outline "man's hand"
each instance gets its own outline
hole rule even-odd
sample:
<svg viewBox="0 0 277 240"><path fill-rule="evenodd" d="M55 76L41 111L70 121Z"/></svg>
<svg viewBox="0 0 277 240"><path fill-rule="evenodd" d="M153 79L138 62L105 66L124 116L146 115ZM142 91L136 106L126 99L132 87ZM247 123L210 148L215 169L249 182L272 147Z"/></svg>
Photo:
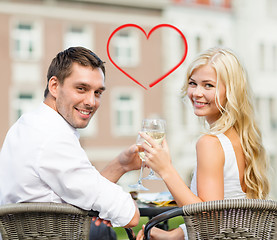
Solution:
<svg viewBox="0 0 277 240"><path fill-rule="evenodd" d="M138 147L134 144L120 154L118 158L119 160L120 165L121 165L125 172L130 172L128 171L136 170L140 169L141 165L141 161L138 154Z"/></svg>
<svg viewBox="0 0 277 240"><path fill-rule="evenodd" d="M138 151L138 147L134 144L121 153L112 161L101 171L101 175L105 177L109 180L113 182L117 182L122 175L129 171L134 170L140 169L141 165L141 159L139 158Z"/></svg>
<svg viewBox="0 0 277 240"><path fill-rule="evenodd" d="M100 226L100 225L102 222L109 227L112 227L111 223L109 222L111 221L104 220L98 217L93 217L92 220L92 222L93 220L96 226Z"/></svg>

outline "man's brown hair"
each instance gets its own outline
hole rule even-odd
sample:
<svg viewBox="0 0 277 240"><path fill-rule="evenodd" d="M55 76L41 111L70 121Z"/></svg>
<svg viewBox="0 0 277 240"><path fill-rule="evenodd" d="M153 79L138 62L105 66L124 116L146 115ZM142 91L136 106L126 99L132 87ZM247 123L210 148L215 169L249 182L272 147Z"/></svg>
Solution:
<svg viewBox="0 0 277 240"><path fill-rule="evenodd" d="M65 78L67 78L72 72L72 67L73 63L77 63L82 65L85 66L91 66L94 70L95 68L99 68L103 71L104 77L105 75L105 69L104 62L94 53L90 50L83 47L71 47L59 53L56 56L52 61L49 67L47 75L47 84L46 88L44 92L44 97L46 97L49 91L48 88L48 84L51 77L56 76L61 84L63 84Z"/></svg>

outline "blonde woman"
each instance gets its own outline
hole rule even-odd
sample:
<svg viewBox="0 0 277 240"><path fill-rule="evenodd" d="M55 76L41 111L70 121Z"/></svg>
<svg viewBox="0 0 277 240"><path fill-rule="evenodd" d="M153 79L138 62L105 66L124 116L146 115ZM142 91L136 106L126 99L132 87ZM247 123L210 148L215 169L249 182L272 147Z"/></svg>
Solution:
<svg viewBox="0 0 277 240"><path fill-rule="evenodd" d="M265 150L262 144L261 134L255 121L253 107L251 100L250 87L245 72L238 59L231 50L220 48L212 48L201 54L192 62L188 68L185 84L182 89L183 97L187 96L191 102L196 116L204 118L209 128L206 133L200 137L196 145L197 163L190 189L183 181L171 163L170 154L165 139L161 147L146 134L140 133L151 145L143 144L146 154L146 164L161 176L179 206L200 202L232 198L256 198L265 199L269 192L269 185L267 177L267 162ZM167 232L154 228L151 232L152 239L184 239L185 230L178 229ZM142 235L140 231L138 238Z"/></svg>

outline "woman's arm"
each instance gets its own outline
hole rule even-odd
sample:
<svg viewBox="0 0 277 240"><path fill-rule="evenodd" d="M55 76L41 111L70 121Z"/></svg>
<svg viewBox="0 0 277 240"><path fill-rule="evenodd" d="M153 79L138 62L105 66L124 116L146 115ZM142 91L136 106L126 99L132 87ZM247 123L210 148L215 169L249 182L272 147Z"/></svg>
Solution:
<svg viewBox="0 0 277 240"><path fill-rule="evenodd" d="M146 164L159 174L163 179L178 205L179 206L205 201L220 199L224 199L223 169L224 163L224 154L219 141L216 137L208 135L201 137L197 143L196 149L197 153L197 182L198 196L192 193L192 192L182 179L172 164L167 144L165 140L161 146L155 143L155 141L145 133L141 133L142 137L149 142L151 146L145 143L142 145L146 151Z"/></svg>
<svg viewBox="0 0 277 240"><path fill-rule="evenodd" d="M203 201L207 201L218 200L224 199L224 166L225 158L223 149L219 140L216 136L208 135L203 135L198 141L196 146L197 160L197 189L198 195Z"/></svg>

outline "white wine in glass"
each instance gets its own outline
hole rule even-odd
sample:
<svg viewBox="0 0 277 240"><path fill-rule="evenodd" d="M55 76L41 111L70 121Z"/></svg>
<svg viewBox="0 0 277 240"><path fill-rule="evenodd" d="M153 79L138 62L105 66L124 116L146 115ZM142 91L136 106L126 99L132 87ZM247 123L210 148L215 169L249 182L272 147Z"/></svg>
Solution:
<svg viewBox="0 0 277 240"><path fill-rule="evenodd" d="M144 132L155 140L155 142L161 145L165 136L165 120L161 119L145 119L143 120L143 124L142 131ZM156 176L154 171L150 168L150 172L148 176L142 179L155 180L161 180L163 179L159 178Z"/></svg>
<svg viewBox="0 0 277 240"><path fill-rule="evenodd" d="M151 131L147 132L146 130L146 134L150 136L150 137L154 139L157 144L161 145L163 140L165 136L165 132L153 131Z"/></svg>

